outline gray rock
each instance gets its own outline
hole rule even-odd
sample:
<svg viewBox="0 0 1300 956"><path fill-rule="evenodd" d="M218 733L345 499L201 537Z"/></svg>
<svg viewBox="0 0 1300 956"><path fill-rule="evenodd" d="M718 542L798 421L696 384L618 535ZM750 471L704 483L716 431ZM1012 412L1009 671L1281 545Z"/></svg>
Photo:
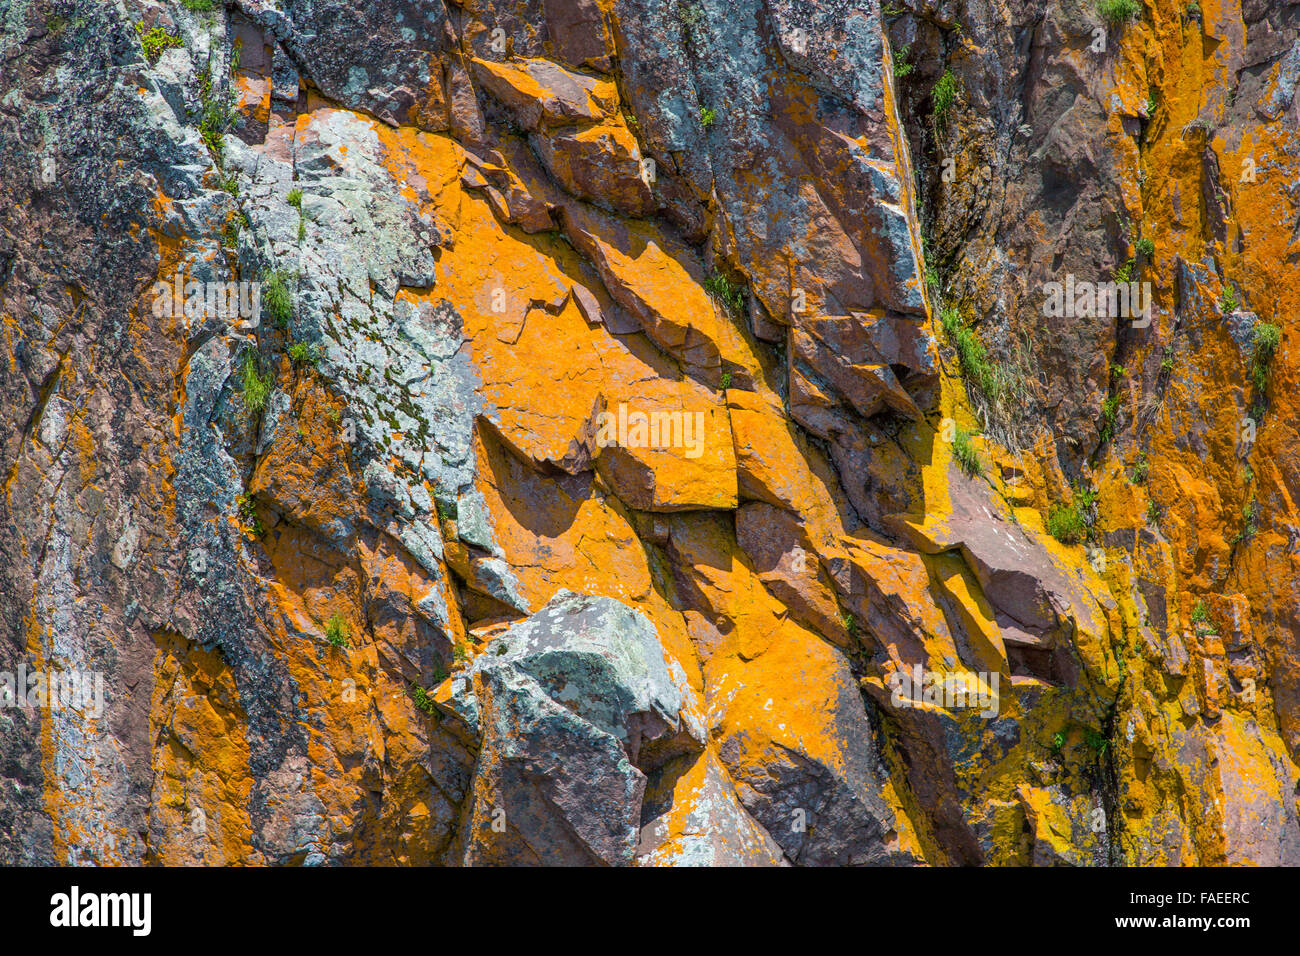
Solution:
<svg viewBox="0 0 1300 956"><path fill-rule="evenodd" d="M560 590L544 608L495 639L473 663L465 681L454 682L446 709L467 722L477 722L480 737L479 756L458 852L464 863L629 864L638 842L646 772L679 754L701 749L705 736L697 701L679 665L668 659L653 626L645 617L612 599L581 596Z"/></svg>

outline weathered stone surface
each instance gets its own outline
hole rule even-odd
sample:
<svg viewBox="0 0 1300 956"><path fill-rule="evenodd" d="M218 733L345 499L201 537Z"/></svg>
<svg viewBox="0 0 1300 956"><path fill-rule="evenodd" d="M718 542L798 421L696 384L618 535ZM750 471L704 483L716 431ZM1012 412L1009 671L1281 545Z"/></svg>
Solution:
<svg viewBox="0 0 1300 956"><path fill-rule="evenodd" d="M1147 865L1297 864L1295 789L1300 737L1300 444L1295 437L1298 5L1245 0L1198 12L1150 5L1093 51L1095 12L1057 3L911 8L865 0L482 0L460 3L229 0L215 4L9 3L0 17L0 424L0 672L73 669L104 678L103 712L0 699L0 862L51 864L424 865L433 863ZM1124 274L1151 287L1149 317L1046 310L1047 282L1101 283ZM992 692L983 705L894 693L917 667L942 691L972 681ZM661 426L619 432L620 408Z"/></svg>
<svg viewBox="0 0 1300 956"><path fill-rule="evenodd" d="M793 861L805 864L892 864L916 861L914 851L900 845L896 815L882 797L882 773L862 697L843 658L827 644L801 648L796 629L785 631L764 654L749 662L737 662L720 675L709 708L720 757L736 783L741 802ZM775 708L758 674L782 672L786 705Z"/></svg>
<svg viewBox="0 0 1300 956"><path fill-rule="evenodd" d="M712 753L706 752L695 758L683 758L676 763L689 763L689 769L661 774L658 782L647 789L643 814L663 810L643 826L635 863L641 866L759 866L786 865L781 848L748 814L739 801L723 767Z"/></svg>
<svg viewBox="0 0 1300 956"><path fill-rule="evenodd" d="M704 747L704 726L698 703L679 665L668 660L652 624L641 615L612 599L577 596L561 590L547 605L494 640L491 649L476 659L465 680L452 694L457 714L477 712L478 758L456 858L468 864L630 864L638 841L645 774L670 758Z"/></svg>

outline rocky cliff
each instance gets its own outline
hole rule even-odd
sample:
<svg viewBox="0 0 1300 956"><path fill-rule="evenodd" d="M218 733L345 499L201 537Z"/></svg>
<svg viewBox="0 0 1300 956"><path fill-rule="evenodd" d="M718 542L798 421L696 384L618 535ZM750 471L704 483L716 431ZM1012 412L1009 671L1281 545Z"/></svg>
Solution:
<svg viewBox="0 0 1300 956"><path fill-rule="evenodd" d="M1113 865L1300 864L1300 465L1296 436L1300 269L1300 3L1166 0L462 0L0 0L0 694L0 862L102 864Z"/></svg>

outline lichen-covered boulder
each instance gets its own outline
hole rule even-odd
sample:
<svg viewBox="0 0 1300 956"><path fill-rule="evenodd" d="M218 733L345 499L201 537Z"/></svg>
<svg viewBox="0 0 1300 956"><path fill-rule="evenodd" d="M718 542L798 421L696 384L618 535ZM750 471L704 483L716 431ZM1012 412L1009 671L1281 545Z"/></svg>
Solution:
<svg viewBox="0 0 1300 956"><path fill-rule="evenodd" d="M466 864L629 864L639 837L646 773L671 758L704 747L704 731L697 698L679 664L667 658L651 621L617 601L560 591L545 607L496 638L471 667L460 695L473 698L472 707L462 701L458 712L477 711L478 760L457 854Z"/></svg>

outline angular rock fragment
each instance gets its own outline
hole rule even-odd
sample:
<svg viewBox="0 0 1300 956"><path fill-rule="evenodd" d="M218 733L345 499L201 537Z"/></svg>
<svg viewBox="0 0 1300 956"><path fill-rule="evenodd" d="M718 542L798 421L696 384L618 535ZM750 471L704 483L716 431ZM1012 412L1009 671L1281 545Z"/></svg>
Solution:
<svg viewBox="0 0 1300 956"><path fill-rule="evenodd" d="M447 708L462 716L476 713L478 754L474 781L456 853L458 861L470 864L630 864L638 842L646 773L676 756L702 749L705 735L698 702L679 665L667 658L650 621L616 601L560 592L542 609L496 638L452 690Z"/></svg>

